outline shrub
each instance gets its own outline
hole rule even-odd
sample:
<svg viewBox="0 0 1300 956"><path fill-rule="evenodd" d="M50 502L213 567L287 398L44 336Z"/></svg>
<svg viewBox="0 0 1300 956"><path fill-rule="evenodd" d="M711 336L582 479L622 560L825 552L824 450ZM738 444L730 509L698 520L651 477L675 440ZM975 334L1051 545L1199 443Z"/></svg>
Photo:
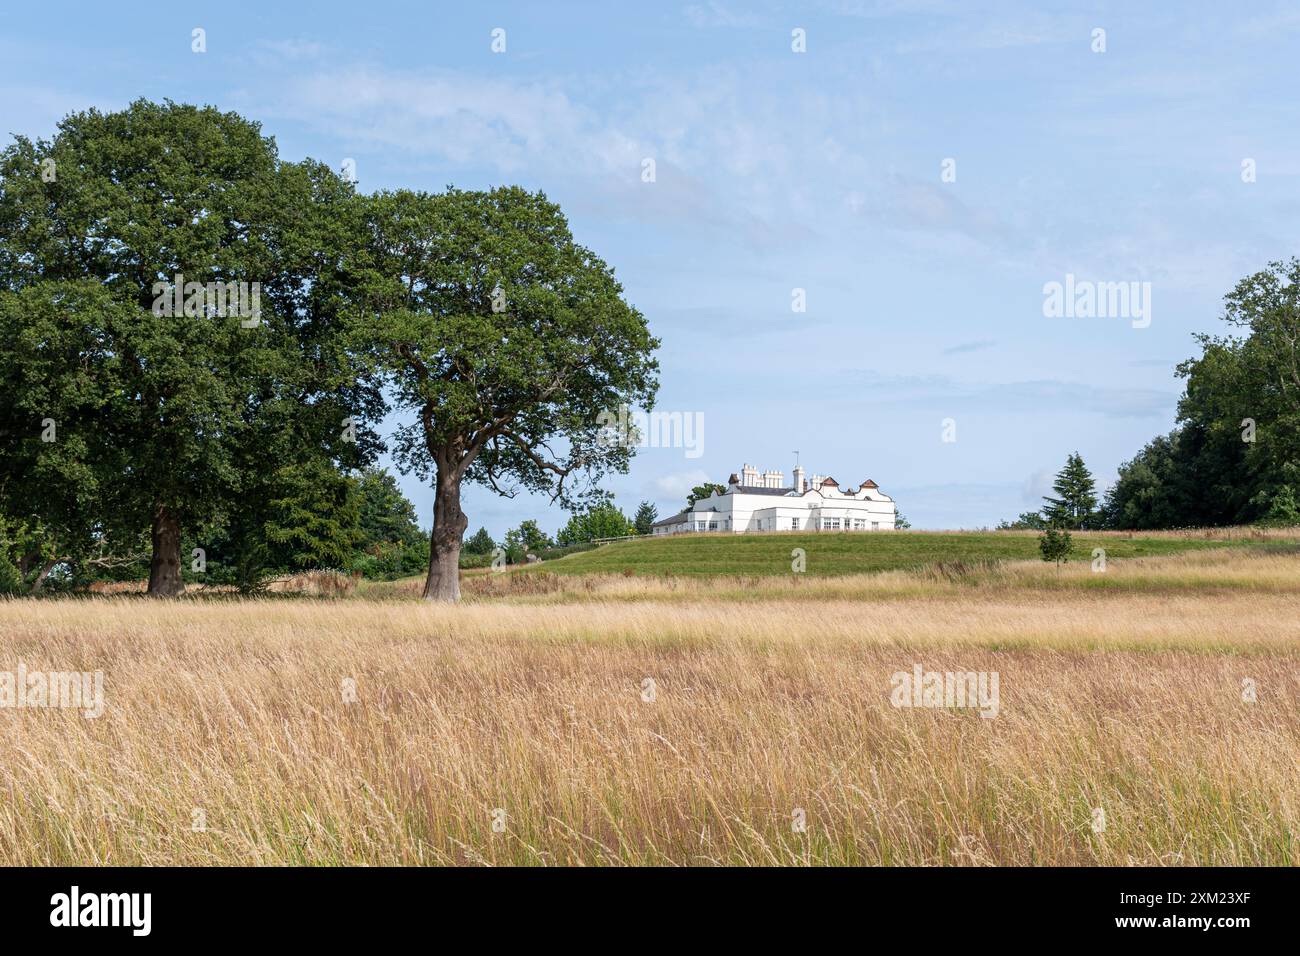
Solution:
<svg viewBox="0 0 1300 956"><path fill-rule="evenodd" d="M1068 559L1073 550L1073 544L1069 531L1049 527L1043 531L1039 538L1039 546L1043 561L1056 562L1059 571L1060 564Z"/></svg>

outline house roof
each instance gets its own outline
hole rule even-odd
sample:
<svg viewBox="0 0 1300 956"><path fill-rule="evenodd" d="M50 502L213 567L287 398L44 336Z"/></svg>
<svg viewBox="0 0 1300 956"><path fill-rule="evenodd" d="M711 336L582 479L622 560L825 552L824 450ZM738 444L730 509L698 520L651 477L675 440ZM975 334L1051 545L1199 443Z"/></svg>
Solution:
<svg viewBox="0 0 1300 956"><path fill-rule="evenodd" d="M828 476L821 482L821 486L824 487L828 485L838 487L838 483L833 478Z"/></svg>
<svg viewBox="0 0 1300 956"><path fill-rule="evenodd" d="M736 493L747 494L772 495L787 495L795 490L792 488L772 488L745 486L741 486L736 489Z"/></svg>
<svg viewBox="0 0 1300 956"><path fill-rule="evenodd" d="M683 511L675 515L652 523L650 527L660 527L683 522L688 511Z"/></svg>
<svg viewBox="0 0 1300 956"><path fill-rule="evenodd" d="M868 479L862 483L861 488L878 488L878 486L872 479Z"/></svg>

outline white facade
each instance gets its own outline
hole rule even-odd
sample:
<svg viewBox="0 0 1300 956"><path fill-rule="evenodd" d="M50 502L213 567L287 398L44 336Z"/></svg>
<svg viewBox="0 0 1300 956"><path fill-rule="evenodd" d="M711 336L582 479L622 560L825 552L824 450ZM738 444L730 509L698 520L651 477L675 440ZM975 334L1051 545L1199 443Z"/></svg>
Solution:
<svg viewBox="0 0 1300 956"><path fill-rule="evenodd" d="M726 491L698 501L689 509L655 524L652 529L655 535L694 532L740 533L774 531L861 531L894 530L897 513L894 501L869 479L857 488L841 488L833 478L814 475L809 481L805 479L804 468L795 467L792 485L787 486L782 471L761 472L746 464L739 475L731 475Z"/></svg>

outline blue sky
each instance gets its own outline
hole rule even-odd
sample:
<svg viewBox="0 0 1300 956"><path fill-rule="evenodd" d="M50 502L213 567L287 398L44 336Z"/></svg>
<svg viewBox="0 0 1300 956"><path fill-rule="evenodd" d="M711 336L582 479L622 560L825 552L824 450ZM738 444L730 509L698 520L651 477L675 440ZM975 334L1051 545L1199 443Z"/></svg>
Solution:
<svg viewBox="0 0 1300 956"><path fill-rule="evenodd" d="M1220 330L1221 298L1240 277L1295 253L1300 207L1300 101L1296 97L1300 10L1283 5L1178 4L778 3L686 3L316 3L304 14L261 3L29 4L7 8L0 43L0 133L48 136L69 110L122 107L138 96L218 105L261 121L287 159L355 160L361 190L517 184L545 191L566 210L576 237L610 263L662 342L660 410L703 414L703 455L650 447L608 485L628 513L645 497L672 514L691 485L752 465L789 472L797 448L806 467L852 485L873 477L917 527L980 527L1033 507L1070 451L1079 450L1104 486L1146 440L1171 428L1180 385L1172 366L1194 353L1193 332ZM1043 285L1069 275L1096 282L1150 282L1151 325L1140 329L1124 318L1045 318ZM542 500L467 491L469 521L498 535L528 516L554 530L565 517ZM401 480L428 525L432 496L411 476ZM206 30L207 53L191 52L193 28ZM792 289L806 289L807 312L792 312ZM493 29L505 29L506 52L491 52ZM806 53L791 51L794 29L806 31ZM655 182L642 182L644 159L655 159ZM943 419L955 421L956 441L943 442ZM1242 161L1254 160L1255 182L1243 182ZM1094 52L1094 29L1105 29L1105 52ZM955 182L942 177L944 159L955 160Z"/></svg>

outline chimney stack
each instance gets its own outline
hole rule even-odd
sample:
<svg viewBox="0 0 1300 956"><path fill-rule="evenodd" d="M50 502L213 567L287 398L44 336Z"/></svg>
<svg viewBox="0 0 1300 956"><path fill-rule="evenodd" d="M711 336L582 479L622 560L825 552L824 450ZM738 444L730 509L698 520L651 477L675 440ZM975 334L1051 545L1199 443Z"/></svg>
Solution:
<svg viewBox="0 0 1300 956"><path fill-rule="evenodd" d="M805 471L802 466L796 465L793 472L793 478L794 488L797 493L801 494L806 491L805 476Z"/></svg>

